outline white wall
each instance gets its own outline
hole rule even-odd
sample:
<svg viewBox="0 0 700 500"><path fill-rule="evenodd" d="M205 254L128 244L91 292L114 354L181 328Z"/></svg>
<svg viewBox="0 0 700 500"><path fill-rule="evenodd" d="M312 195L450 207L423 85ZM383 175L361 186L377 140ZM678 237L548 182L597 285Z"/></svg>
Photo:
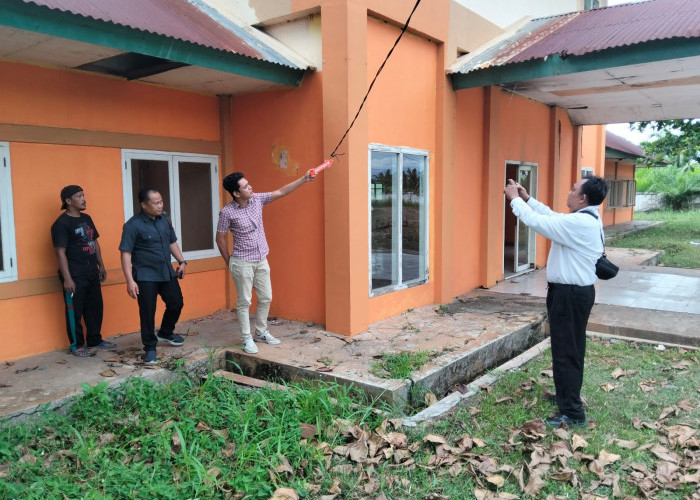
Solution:
<svg viewBox="0 0 700 500"><path fill-rule="evenodd" d="M509 26L527 16L534 18L545 17L567 13L579 10L579 0L499 0L495 1L491 0L453 0L456 2L463 5L474 12L502 28Z"/></svg>

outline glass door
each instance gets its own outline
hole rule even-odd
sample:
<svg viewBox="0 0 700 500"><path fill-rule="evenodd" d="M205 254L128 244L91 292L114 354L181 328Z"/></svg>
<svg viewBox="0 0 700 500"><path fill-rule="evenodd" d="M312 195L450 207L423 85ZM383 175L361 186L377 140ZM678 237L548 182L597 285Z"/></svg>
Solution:
<svg viewBox="0 0 700 500"><path fill-rule="evenodd" d="M530 229L517 218L515 222L514 249L514 259L513 272L520 272L530 268L535 259L534 251L535 247L535 232ZM517 176L516 181L525 188L530 195L535 196L536 184L536 171L534 166L528 165L519 165L517 169Z"/></svg>

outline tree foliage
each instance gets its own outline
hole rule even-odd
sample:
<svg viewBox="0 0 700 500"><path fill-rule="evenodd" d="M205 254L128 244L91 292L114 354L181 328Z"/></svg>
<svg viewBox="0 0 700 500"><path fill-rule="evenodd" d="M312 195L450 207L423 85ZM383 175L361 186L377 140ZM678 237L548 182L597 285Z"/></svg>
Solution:
<svg viewBox="0 0 700 500"><path fill-rule="evenodd" d="M680 119L677 120L639 122L632 124L632 128L641 131L651 131L654 135L654 140L640 143L646 157L644 164L653 167L659 167L670 165L687 170L700 166L700 119Z"/></svg>
<svg viewBox="0 0 700 500"><path fill-rule="evenodd" d="M700 194L700 119L680 119L678 120L639 122L630 126L641 131L653 131L653 140L641 142L646 158L639 160L651 168L636 169L637 192L655 192L661 194L663 204L675 210L687 208L694 197Z"/></svg>

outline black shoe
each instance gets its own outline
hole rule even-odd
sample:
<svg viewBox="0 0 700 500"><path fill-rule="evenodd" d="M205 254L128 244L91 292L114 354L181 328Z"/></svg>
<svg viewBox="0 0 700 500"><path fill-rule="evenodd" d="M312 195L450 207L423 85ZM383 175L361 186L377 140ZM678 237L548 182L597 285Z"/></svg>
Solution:
<svg viewBox="0 0 700 500"><path fill-rule="evenodd" d="M143 361L145 365L153 365L157 364L157 354L155 350L150 350L152 351L146 351L144 357L143 356Z"/></svg>
<svg viewBox="0 0 700 500"><path fill-rule="evenodd" d="M174 333L168 335L162 334L160 331L157 335L157 339L160 341L167 342L175 346L180 346L184 344L184 338L181 336Z"/></svg>
<svg viewBox="0 0 700 500"><path fill-rule="evenodd" d="M556 428L560 427L565 426L569 428L580 427L584 427L588 424L587 419L574 419L566 415L562 414L558 414L548 419L547 418L546 423L550 426Z"/></svg>

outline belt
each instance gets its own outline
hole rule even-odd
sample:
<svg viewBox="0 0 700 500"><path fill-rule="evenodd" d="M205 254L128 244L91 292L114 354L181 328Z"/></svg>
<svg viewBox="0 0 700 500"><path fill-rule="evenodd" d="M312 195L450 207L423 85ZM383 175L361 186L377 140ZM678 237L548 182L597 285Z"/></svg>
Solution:
<svg viewBox="0 0 700 500"><path fill-rule="evenodd" d="M549 282L547 284L548 288L553 288L551 289L558 288L580 289L582 289L592 287L594 287L594 285L585 285L583 286L571 284L565 284Z"/></svg>

